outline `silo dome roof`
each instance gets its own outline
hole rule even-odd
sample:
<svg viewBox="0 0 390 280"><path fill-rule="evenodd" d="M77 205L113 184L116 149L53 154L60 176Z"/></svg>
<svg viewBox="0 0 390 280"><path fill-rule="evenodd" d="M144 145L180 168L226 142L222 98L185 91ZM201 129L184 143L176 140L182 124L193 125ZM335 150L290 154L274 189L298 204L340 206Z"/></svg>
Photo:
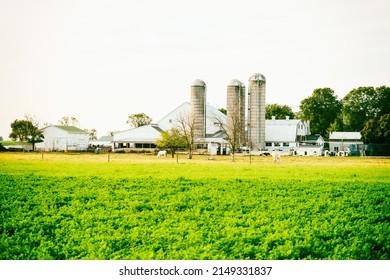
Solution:
<svg viewBox="0 0 390 280"><path fill-rule="evenodd" d="M239 80L235 79L233 79L229 81L228 86L242 86L242 84Z"/></svg>
<svg viewBox="0 0 390 280"><path fill-rule="evenodd" d="M266 81L265 76L259 73L256 73L250 77L249 81Z"/></svg>
<svg viewBox="0 0 390 280"><path fill-rule="evenodd" d="M197 79L190 85L193 86L204 86L202 87L206 86L205 82L203 80Z"/></svg>

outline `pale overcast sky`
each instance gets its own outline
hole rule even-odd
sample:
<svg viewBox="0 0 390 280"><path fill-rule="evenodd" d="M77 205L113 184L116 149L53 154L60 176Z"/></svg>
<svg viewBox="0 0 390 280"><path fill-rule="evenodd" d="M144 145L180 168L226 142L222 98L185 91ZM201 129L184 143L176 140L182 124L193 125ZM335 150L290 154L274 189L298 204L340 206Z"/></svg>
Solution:
<svg viewBox="0 0 390 280"><path fill-rule="evenodd" d="M267 78L266 102L287 105L297 112L301 100L311 95L315 88L330 87L341 100L351 89L361 86L390 86L390 0L326 0L322 1L286 0L275 1L255 0L167 0L163 1L153 0L132 1L128 0L0 0L0 135L7 139L10 132L10 123L16 119L23 119L25 114L35 116L40 122L56 124L62 116L76 117L84 129L96 128L100 137L110 131L127 129L126 121L129 114L144 112L157 121L190 97L190 85L194 79L203 79L207 85L207 102L217 108L226 107L226 88L229 80L238 79L247 84L250 76L258 71Z"/></svg>

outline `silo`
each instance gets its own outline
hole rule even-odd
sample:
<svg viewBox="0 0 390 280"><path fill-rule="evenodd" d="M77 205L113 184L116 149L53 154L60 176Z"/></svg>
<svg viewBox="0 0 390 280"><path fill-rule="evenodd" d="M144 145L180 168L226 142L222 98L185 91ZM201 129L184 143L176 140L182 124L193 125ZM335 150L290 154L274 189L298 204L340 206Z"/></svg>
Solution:
<svg viewBox="0 0 390 280"><path fill-rule="evenodd" d="M249 81L248 102L248 136L249 144L252 150L265 149L265 110L266 80L263 74L257 73L250 77Z"/></svg>
<svg viewBox="0 0 390 280"><path fill-rule="evenodd" d="M206 85L204 81L197 79L192 83L191 88L191 95L190 118L194 123L194 133L196 138L205 138L206 132Z"/></svg>
<svg viewBox="0 0 390 280"><path fill-rule="evenodd" d="M227 90L227 132L230 137L234 136L237 146L244 145L245 141L245 85L238 80L234 79L228 83Z"/></svg>

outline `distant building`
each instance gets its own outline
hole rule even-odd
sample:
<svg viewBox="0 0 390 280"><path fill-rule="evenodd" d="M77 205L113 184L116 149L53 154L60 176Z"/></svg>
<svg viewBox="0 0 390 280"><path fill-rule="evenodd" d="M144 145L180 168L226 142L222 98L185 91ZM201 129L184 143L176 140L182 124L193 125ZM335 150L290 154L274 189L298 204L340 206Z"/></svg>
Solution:
<svg viewBox="0 0 390 280"><path fill-rule="evenodd" d="M87 150L89 138L88 133L85 131L76 127L72 126L51 125L43 129L42 130L44 137L44 142L36 144L36 150L53 151L83 151Z"/></svg>
<svg viewBox="0 0 390 280"><path fill-rule="evenodd" d="M89 145L95 146L98 147L98 146L103 147L113 147L113 136L101 136L99 139L95 140L89 141Z"/></svg>
<svg viewBox="0 0 390 280"><path fill-rule="evenodd" d="M131 129L114 133L113 141L115 150L121 149L138 150L153 150L157 148L155 142L161 138L161 132L172 129L178 125L177 120L180 115L189 115L191 106L189 102L185 102L169 113L158 122L136 128ZM210 147L216 144L219 145L225 145L227 142L223 139L224 135L219 124L216 120L225 120L226 116L217 109L206 104L205 112L206 110L205 119L205 138L199 139L197 144Z"/></svg>
<svg viewBox="0 0 390 280"><path fill-rule="evenodd" d="M364 155L364 147L360 132L332 132L329 137L329 152L337 154L341 152L351 155Z"/></svg>
<svg viewBox="0 0 390 280"><path fill-rule="evenodd" d="M299 155L306 156L304 155L311 156L321 156L323 153L324 146L325 142L322 136L318 134L314 134L316 135L306 135L305 140L301 141L298 146L294 149L294 155Z"/></svg>
<svg viewBox="0 0 390 280"><path fill-rule="evenodd" d="M276 120L274 116L271 120L265 120L265 149L269 151L276 150L280 150L286 152L290 152L299 146L302 142L306 140L306 136L310 135L310 127L309 123L301 120L290 119L287 116L286 119L277 119Z"/></svg>

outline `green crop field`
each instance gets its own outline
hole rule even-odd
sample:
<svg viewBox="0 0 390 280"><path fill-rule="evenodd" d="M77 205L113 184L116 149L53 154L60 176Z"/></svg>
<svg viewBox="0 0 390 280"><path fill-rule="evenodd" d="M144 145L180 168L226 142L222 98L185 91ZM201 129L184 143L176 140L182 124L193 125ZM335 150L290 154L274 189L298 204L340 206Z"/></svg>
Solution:
<svg viewBox="0 0 390 280"><path fill-rule="evenodd" d="M0 153L0 259L96 259L191 260L228 259L235 260L258 259L327 259L350 260L390 259L390 159L361 157L282 157L280 164L273 164L271 157L238 156L233 163L230 157L217 157L213 160L208 160L208 156L196 156L191 161L182 156L157 160L153 155L113 154L23 153Z"/></svg>

